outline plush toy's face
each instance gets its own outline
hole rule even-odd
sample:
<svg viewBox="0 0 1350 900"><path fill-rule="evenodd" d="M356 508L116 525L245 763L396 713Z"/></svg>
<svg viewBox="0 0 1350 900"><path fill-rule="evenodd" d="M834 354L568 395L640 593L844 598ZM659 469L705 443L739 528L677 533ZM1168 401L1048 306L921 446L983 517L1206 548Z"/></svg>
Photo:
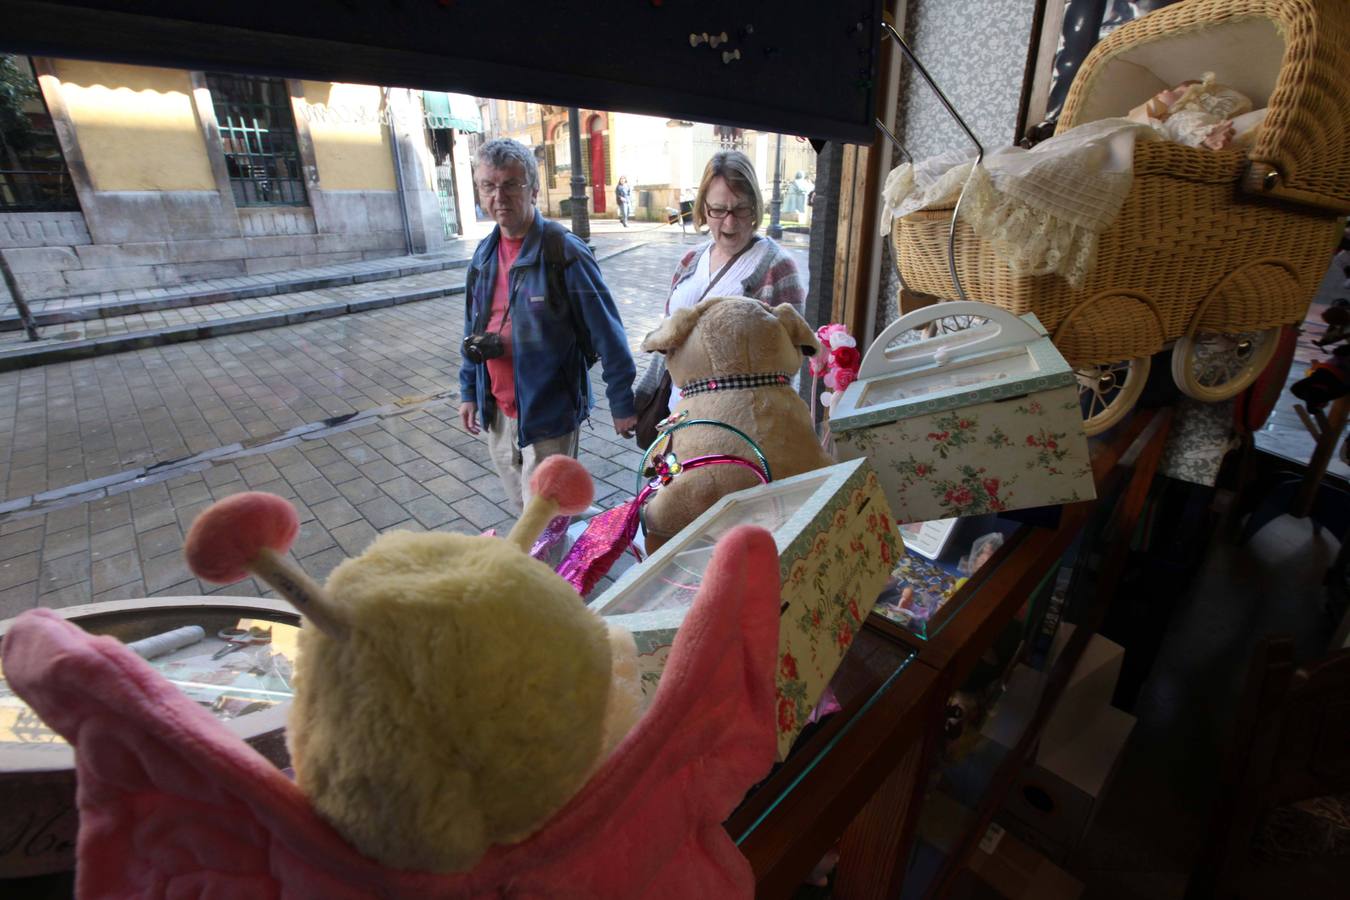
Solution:
<svg viewBox="0 0 1350 900"><path fill-rule="evenodd" d="M614 660L608 630L561 577L505 539L451 534L395 532L381 536L365 553L340 565L327 580L326 591L350 625L350 635L339 639L307 627L302 633L289 738L299 784L321 812L364 853L397 867L449 871L469 868L489 846L525 838L574 794L603 757Z"/></svg>
<svg viewBox="0 0 1350 900"><path fill-rule="evenodd" d="M665 352L671 377L677 384L718 375L776 372L797 372L805 355L812 355L820 349L819 343L803 319L790 305L782 304L771 310L757 300L735 297L705 299L692 308L677 310L643 341L642 350Z"/></svg>

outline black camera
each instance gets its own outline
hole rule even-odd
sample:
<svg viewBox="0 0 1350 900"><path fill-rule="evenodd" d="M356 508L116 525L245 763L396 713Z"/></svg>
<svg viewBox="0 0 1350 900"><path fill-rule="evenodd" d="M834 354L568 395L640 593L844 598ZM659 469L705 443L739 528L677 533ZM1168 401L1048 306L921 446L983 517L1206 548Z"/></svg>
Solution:
<svg viewBox="0 0 1350 900"><path fill-rule="evenodd" d="M504 345L500 334L495 332L469 334L462 341L462 353L471 362L475 364L482 364L488 360L498 358L504 355Z"/></svg>

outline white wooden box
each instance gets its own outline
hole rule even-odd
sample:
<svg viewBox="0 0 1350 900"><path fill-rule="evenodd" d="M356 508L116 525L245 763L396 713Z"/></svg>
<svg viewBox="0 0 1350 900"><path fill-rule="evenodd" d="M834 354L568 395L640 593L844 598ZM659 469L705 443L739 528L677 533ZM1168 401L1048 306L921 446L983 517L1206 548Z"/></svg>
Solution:
<svg viewBox="0 0 1350 900"><path fill-rule="evenodd" d="M878 473L894 514L901 523L983 514L1095 498L1087 440L1083 433L1075 375L1032 314L1020 318L990 305L973 302L939 303L902 317L886 329L867 352L856 380L836 400L829 416L837 460L869 458ZM888 345L903 333L953 315L985 317L988 323L908 344Z"/></svg>
<svg viewBox="0 0 1350 900"><path fill-rule="evenodd" d="M630 630L637 641L644 692L650 700L679 626L691 606L717 539L737 525L754 524L772 532L779 552L783 599L780 609L777 721L780 759L786 755L848 649L903 549L876 474L865 460L855 460L769 483L725 496L643 562L629 569L612 587L588 605L595 611Z"/></svg>

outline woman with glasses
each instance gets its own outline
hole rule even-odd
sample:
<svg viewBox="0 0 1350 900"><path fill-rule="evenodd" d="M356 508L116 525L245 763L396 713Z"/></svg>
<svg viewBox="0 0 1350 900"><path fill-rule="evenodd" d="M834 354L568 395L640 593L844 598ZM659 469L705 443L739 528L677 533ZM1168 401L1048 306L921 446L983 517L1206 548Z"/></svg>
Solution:
<svg viewBox="0 0 1350 900"><path fill-rule="evenodd" d="M712 157L705 168L695 201L694 222L696 229L707 227L711 240L686 254L676 269L665 314L694 305L705 296L747 296L772 306L788 302L804 315L805 288L796 265L779 244L757 232L763 216L764 206L758 180L750 158L738 151L721 151Z"/></svg>
<svg viewBox="0 0 1350 900"><path fill-rule="evenodd" d="M741 296L757 299L772 307L787 302L804 315L805 287L796 264L779 244L758 232L764 208L758 179L750 159L744 153L729 150L716 153L705 168L695 201L693 217L696 229L707 227L711 240L687 253L676 268L665 310L667 317L676 310L693 306L706 297ZM672 408L680 399L679 387L672 388L669 404Z"/></svg>

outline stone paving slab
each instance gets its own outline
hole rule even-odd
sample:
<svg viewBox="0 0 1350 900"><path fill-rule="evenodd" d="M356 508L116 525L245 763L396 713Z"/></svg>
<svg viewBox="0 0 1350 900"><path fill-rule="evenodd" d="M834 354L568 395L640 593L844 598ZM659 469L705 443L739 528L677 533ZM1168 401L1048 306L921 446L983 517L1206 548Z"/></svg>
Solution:
<svg viewBox="0 0 1350 900"><path fill-rule="evenodd" d="M509 525L512 518L482 438L462 431L456 410L463 295L448 295L417 303L0 374L0 619L37 605L57 607L98 600L205 593L271 595L253 579L225 587L201 584L183 567L180 545L193 517L215 499L244 490L265 489L293 499L303 523L292 554L318 579L385 530L400 529L477 532ZM634 351L661 316L674 263L690 247L681 241L656 241L607 257L603 235L595 241ZM594 474L598 509L632 497L640 452L614 434L598 366L592 384L599 403L583 431L581 460Z"/></svg>

